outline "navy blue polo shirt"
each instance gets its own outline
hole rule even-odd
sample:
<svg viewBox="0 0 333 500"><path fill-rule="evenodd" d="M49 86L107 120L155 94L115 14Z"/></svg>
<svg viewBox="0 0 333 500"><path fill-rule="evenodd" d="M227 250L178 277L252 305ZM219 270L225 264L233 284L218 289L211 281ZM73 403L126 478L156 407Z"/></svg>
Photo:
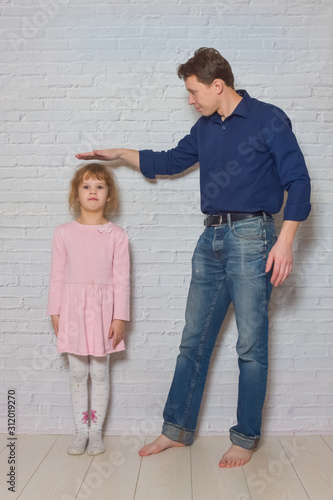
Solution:
<svg viewBox="0 0 333 500"><path fill-rule="evenodd" d="M232 114L223 121L217 112L208 117L202 116L176 147L168 151L156 152L149 150L140 150L140 170L145 177L152 179L157 175L171 175L180 173L199 161L200 169L201 211L206 214L220 214L228 212L254 212L263 210L270 214L278 213L282 207L284 191L289 192L284 212L284 220L302 221L307 218L311 209L310 200L310 180L304 158L293 132L290 120L282 110L275 106L250 97L245 90L236 91L242 98Z"/></svg>

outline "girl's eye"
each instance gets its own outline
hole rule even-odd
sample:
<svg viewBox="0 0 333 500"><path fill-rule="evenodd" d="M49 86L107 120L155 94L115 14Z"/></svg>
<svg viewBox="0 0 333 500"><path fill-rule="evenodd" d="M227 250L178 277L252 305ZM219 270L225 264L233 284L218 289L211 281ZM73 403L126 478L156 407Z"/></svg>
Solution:
<svg viewBox="0 0 333 500"><path fill-rule="evenodd" d="M85 189L89 189L89 186L87 185L83 185L82 188Z"/></svg>
<svg viewBox="0 0 333 500"><path fill-rule="evenodd" d="M100 185L102 186L98 186L98 189L104 189L104 186Z"/></svg>

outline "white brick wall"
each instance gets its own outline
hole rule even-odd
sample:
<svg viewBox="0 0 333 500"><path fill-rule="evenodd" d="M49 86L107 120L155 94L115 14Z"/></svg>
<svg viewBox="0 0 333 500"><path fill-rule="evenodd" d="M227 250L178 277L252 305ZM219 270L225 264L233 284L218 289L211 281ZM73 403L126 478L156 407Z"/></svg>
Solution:
<svg viewBox="0 0 333 500"><path fill-rule="evenodd" d="M271 304L270 371L264 419L265 433L332 432L332 352L332 223L333 209L332 186L332 92L333 54L332 45L333 5L331 0L223 0L144 1L66 0L10 0L0 7L1 93L1 209L2 217L1 294L1 414L6 415L6 395L9 388L17 389L18 432L73 432L66 357L58 354L50 320L45 314L52 233L57 225L70 219L66 204L68 183L77 164L74 153L102 147L169 148L185 135L198 117L189 107L183 83L178 79L175 68L201 46L214 46L231 62L236 78L236 88L246 88L252 96L280 105L288 113L306 158L313 182L312 214L300 228L295 245L295 267L293 275L274 293ZM132 321L128 331L127 352L112 357L112 391L106 433L159 433L162 409L170 385L183 324L192 250L201 231L203 218L199 208L198 170L175 179L151 181L120 164L115 170L120 185L121 213L114 221L129 230L132 258ZM236 328L231 309L214 353L200 417L200 433L225 433L234 422L237 391ZM1 431L6 432L6 419L1 420Z"/></svg>

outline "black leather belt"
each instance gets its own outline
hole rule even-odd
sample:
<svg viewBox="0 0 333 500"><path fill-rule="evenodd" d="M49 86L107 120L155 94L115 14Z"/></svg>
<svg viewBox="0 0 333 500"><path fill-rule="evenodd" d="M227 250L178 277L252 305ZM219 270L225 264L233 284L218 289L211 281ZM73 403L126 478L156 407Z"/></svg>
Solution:
<svg viewBox="0 0 333 500"><path fill-rule="evenodd" d="M225 223L228 223L228 215L230 215L230 219L232 223L233 222L254 217L262 216L266 213L262 211L258 211L258 212L251 213L235 212L230 212L230 214L216 215L209 215L204 221L204 225L207 227L214 226L218 226Z"/></svg>

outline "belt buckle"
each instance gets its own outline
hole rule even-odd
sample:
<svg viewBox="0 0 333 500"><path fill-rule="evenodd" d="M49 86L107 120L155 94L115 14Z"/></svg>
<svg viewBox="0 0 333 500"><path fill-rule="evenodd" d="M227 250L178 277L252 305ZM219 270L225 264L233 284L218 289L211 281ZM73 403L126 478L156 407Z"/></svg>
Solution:
<svg viewBox="0 0 333 500"><path fill-rule="evenodd" d="M212 227L216 227L221 225L223 221L223 216L221 215L217 216L220 218L220 219L219 223L215 224L211 224ZM214 217L218 217L216 216L214 216Z"/></svg>

